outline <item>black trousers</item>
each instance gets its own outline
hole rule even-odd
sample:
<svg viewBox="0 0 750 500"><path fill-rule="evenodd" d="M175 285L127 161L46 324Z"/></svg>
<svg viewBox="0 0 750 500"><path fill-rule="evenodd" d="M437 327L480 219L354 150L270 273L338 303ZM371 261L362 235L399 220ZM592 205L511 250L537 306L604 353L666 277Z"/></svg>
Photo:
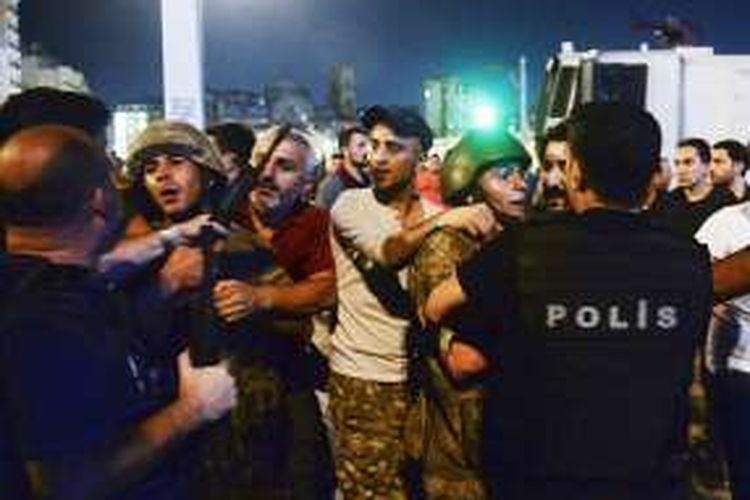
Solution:
<svg viewBox="0 0 750 500"><path fill-rule="evenodd" d="M710 401L712 417L717 425L717 433L727 459L733 496L734 500L750 500L750 374L730 370L729 372L710 376Z"/></svg>

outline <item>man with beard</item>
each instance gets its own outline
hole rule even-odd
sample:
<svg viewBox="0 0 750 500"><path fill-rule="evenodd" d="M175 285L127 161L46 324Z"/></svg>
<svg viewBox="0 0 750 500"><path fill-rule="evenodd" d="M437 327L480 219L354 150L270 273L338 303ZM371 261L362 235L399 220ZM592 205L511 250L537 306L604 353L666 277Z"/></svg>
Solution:
<svg viewBox="0 0 750 500"><path fill-rule="evenodd" d="M329 209L333 206L340 193L346 189L367 187L369 183L367 171L367 156L370 146L367 131L360 126L349 126L340 132L338 140L339 149L343 157L343 163L326 177L321 183L317 195L317 202L319 206Z"/></svg>
<svg viewBox="0 0 750 500"><path fill-rule="evenodd" d="M564 173L570 155L565 124L561 123L547 131L541 142L540 148L541 166L539 173L539 181L532 202L535 208L543 212L564 212L570 210L565 189L565 177Z"/></svg>
<svg viewBox="0 0 750 500"><path fill-rule="evenodd" d="M329 217L327 212L310 204L306 198L316 173L316 159L310 142L302 132L284 127L276 127L260 140L253 155L261 169L258 186L250 193L247 220L263 246L270 249L275 263L286 275L284 279L264 283L236 280L219 280L214 291L215 304L220 317L229 324L249 323L248 334L262 341L268 358L284 384L284 403L288 420L288 454L285 473L290 483L293 498L330 498L333 490L332 464L319 409L313 390L315 382L313 367L317 354L310 342L312 314L335 303L335 275L329 240ZM306 329L296 332L284 331L263 319L269 317L303 319Z"/></svg>
<svg viewBox="0 0 750 500"><path fill-rule="evenodd" d="M346 190L340 195L331 212L333 250L336 268L338 295L338 319L332 339L330 391L330 406L335 432L335 454L338 484L345 498L378 498L401 499L407 495L403 474L404 456L403 430L407 407L407 362L406 333L414 311L402 286L406 277L405 267L426 236L436 227L445 225L465 229L478 236L489 232L495 223L487 206L462 207L441 215L438 208L420 198L412 186L415 169L432 144L432 134L422 117L407 108L374 106L365 112L362 123L368 128L371 145L370 170L373 188Z"/></svg>
<svg viewBox="0 0 750 500"><path fill-rule="evenodd" d="M712 183L715 187L719 186L723 186L729 189L734 196L737 202L747 201L748 193L747 185L744 176L747 169L748 160L747 157L747 150L743 144L735 140L730 139L721 141L713 145L711 153L711 160L710 175Z"/></svg>
<svg viewBox="0 0 750 500"><path fill-rule="evenodd" d="M48 498L81 499L85 498L186 499L185 483L165 459L192 431L222 416L235 402L235 385L225 366L194 369L186 353L179 355L177 385L173 397L154 406L147 389L148 379L136 365L131 326L137 316L108 280L96 271L97 249L116 215L105 201L109 165L105 153L80 131L56 124L28 128L9 138L0 152L0 203L8 223L8 254L3 256L0 269L3 284L0 377L0 489L7 499Z"/></svg>
<svg viewBox="0 0 750 500"><path fill-rule="evenodd" d="M407 425L407 449L421 465L421 486L428 498L460 498L466 500L487 499L487 491L482 477L480 463L480 446L483 394L483 384L477 379L466 380L462 372L445 372L446 368L458 365L452 360L466 356L462 342L453 342L460 338L471 345L471 337L459 336L449 327L431 330L425 327L416 334L421 335L423 372L420 399L411 408ZM467 134L447 155L442 170L443 197L452 207L478 202L487 203L500 225L507 226L526 220L528 202L526 176L531 160L523 145L507 132L474 132ZM420 312L425 305L430 292L441 282L451 276L459 265L475 254L484 243L461 230L446 226L431 232L414 257L409 276L409 289ZM450 361L442 364L441 357Z"/></svg>

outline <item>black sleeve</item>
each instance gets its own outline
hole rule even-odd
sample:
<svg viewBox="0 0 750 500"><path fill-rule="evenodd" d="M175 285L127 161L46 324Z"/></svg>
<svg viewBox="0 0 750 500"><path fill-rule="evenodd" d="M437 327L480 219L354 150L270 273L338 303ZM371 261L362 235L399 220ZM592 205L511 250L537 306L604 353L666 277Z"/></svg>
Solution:
<svg viewBox="0 0 750 500"><path fill-rule="evenodd" d="M499 307L507 303L507 298L512 287L512 269L511 238L502 236L484 248L471 259L459 267L457 274L460 285L467 297L467 302L477 306L477 310L484 315L500 313Z"/></svg>
<svg viewBox="0 0 750 500"><path fill-rule="evenodd" d="M509 313L510 294L513 286L513 268L511 247L512 243L510 236L502 236L484 248L471 259L458 268L457 277L467 299L466 304L459 309L451 319L451 323L461 340L468 342L486 352L495 343L501 315Z"/></svg>
<svg viewBox="0 0 750 500"><path fill-rule="evenodd" d="M494 342L494 336L489 334L493 330L493 326L488 322L488 318L484 317L477 309L475 304L465 304L460 307L446 319L446 324L455 334L455 340L468 344L476 348L485 353L492 352L495 347Z"/></svg>
<svg viewBox="0 0 750 500"><path fill-rule="evenodd" d="M119 350L115 344L107 341L108 333L104 331L87 331L86 323L64 321L64 318L54 317L48 320L32 319L19 323L11 330L6 331L4 355L5 398L16 442L25 459L42 459L82 450L95 443L102 443L112 435L123 422L127 394L126 359L117 357Z"/></svg>

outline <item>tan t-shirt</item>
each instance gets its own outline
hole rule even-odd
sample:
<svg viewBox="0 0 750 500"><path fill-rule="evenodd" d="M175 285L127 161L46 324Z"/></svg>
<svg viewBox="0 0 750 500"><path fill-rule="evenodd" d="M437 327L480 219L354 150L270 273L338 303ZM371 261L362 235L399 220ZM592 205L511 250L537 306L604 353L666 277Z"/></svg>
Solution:
<svg viewBox="0 0 750 500"><path fill-rule="evenodd" d="M331 245L336 268L338 301L338 318L332 339L330 366L334 372L350 377L381 382L402 382L406 380L406 363L405 335L408 325L407 320L389 314L370 291L360 273L333 236ZM331 221L333 229L372 259L382 263L383 258L382 251L383 244L390 235L402 229L396 210L377 201L371 188L345 190L338 198L331 211ZM440 213L440 207L421 198L423 218ZM406 269L398 272L402 286L406 286Z"/></svg>

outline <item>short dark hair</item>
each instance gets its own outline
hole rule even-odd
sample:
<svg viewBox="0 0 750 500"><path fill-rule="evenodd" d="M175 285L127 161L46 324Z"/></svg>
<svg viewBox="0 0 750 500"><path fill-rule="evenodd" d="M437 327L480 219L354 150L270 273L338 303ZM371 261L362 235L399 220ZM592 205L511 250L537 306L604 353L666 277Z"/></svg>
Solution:
<svg viewBox="0 0 750 500"><path fill-rule="evenodd" d="M546 133L539 138L537 151L539 159L543 160L547 145L551 142L567 142L568 138L567 139L568 130L566 122L562 122L546 130Z"/></svg>
<svg viewBox="0 0 750 500"><path fill-rule="evenodd" d="M344 127L339 133L338 138L338 146L340 150L347 148L352 136L356 134L360 134L368 137L368 131L363 127L359 125Z"/></svg>
<svg viewBox="0 0 750 500"><path fill-rule="evenodd" d="M207 128L206 133L214 138L221 153L234 153L241 164L249 163L256 140L256 135L250 127L237 122L226 122L213 125Z"/></svg>
<svg viewBox="0 0 750 500"><path fill-rule="evenodd" d="M740 163L743 165L742 173L744 173L748 166L748 152L745 146L739 141L731 139L727 139L718 142L713 145L713 149L721 149L726 151L728 156L733 162Z"/></svg>
<svg viewBox="0 0 750 500"><path fill-rule="evenodd" d="M47 226L74 219L81 215L82 206L95 188L105 186L109 169L109 161L103 148L79 131L68 127L49 125L25 129L31 131L37 130L61 135L61 144L44 167L40 176L32 183L20 189L0 189L0 211L3 215L3 220L12 225L27 226Z"/></svg>
<svg viewBox="0 0 750 500"><path fill-rule="evenodd" d="M693 137L691 138L687 138L679 141L677 146L678 148L691 147L695 149L702 163L709 163L711 159L711 148L708 142L701 138Z"/></svg>
<svg viewBox="0 0 750 500"><path fill-rule="evenodd" d="M400 106L385 106L375 105L365 110L361 117L361 122L369 132L377 125L385 125L390 129L398 136L406 138L414 138L418 139L423 153L427 153L432 146L433 142L433 134L430 128L422 116L415 110L411 108Z"/></svg>
<svg viewBox="0 0 750 500"><path fill-rule="evenodd" d="M575 110L568 123L568 139L572 153L581 163L582 181L604 200L634 207L639 206L653 175L659 164L661 145L661 133L659 125L652 115L643 109L629 104L616 102L593 102L582 105Z"/></svg>
<svg viewBox="0 0 750 500"><path fill-rule="evenodd" d="M32 126L48 124L57 124L71 127L81 131L95 139L103 138L110 118L110 112L104 102L97 98L86 94L59 90L47 87L36 87L11 96L0 106L0 145L9 139L15 132Z"/></svg>

